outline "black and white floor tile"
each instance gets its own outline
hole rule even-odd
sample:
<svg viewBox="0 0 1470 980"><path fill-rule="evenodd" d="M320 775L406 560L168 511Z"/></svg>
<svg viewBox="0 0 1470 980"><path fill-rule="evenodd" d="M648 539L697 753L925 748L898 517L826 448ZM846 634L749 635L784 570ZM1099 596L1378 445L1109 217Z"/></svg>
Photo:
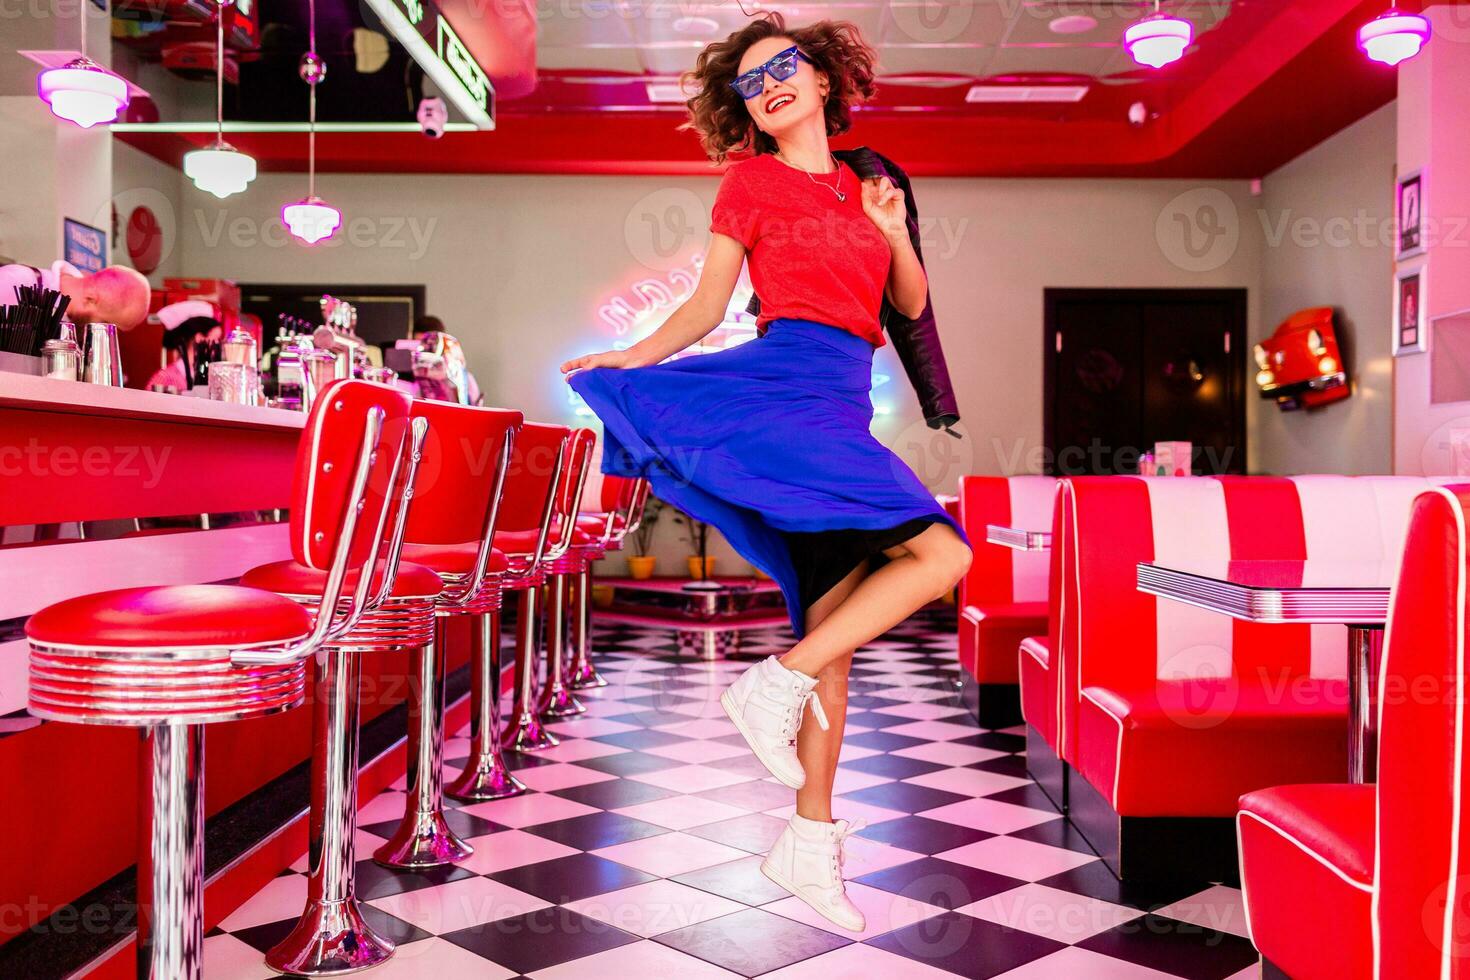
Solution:
<svg viewBox="0 0 1470 980"><path fill-rule="evenodd" d="M621 628L598 631L599 664L610 685L583 694L589 712L554 727L562 745L532 757L511 757L532 792L520 798L457 807L450 820L476 849L465 863L426 874L401 874L374 866L370 854L404 812L401 785L364 804L360 817L358 891L374 924L400 944L395 958L369 975L384 978L475 977L571 980L635 977L726 978L1003 978L1007 980L1241 980L1258 975L1237 890L1219 886L1182 889L1161 905L1132 905L1110 874L1025 777L1020 731L981 731L956 704L953 632L915 618L859 652L854 665L847 739L837 782L836 815L869 824L850 844L846 867L850 893L869 919L864 934L847 934L762 877L757 864L793 809L793 793L768 778L720 711L718 693L748 662L702 662L679 658L670 633ZM214 980L254 980L271 976L261 955L288 932L305 899L304 857L236 911L206 939L206 976ZM775 633L745 645L745 654L783 653L790 637ZM462 731L446 746L451 772L468 747Z"/></svg>

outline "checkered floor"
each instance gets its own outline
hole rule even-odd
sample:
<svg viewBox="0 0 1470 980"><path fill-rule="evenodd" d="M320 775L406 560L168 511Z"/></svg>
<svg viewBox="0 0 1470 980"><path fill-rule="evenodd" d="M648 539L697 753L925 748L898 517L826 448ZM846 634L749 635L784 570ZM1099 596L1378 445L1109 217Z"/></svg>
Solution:
<svg viewBox="0 0 1470 980"><path fill-rule="evenodd" d="M399 874L378 867L368 858L404 812L403 792L391 789L362 806L358 892L374 925L400 944L394 960L370 974L380 978L527 977L561 980L635 977L938 978L1137 980L1172 977L1221 980L1256 977L1255 954L1246 938L1239 892L1227 887L1188 888L1147 909L1127 903L1116 881L1025 777L1018 731L983 732L955 705L954 634L915 619L859 652L854 665L848 733L837 783L836 815L870 824L848 847L849 891L870 923L861 936L841 931L761 876L756 866L794 808L792 793L766 776L721 712L716 696L745 663L681 661L667 633L622 629L599 632L600 666L610 686L586 694L587 714L554 727L562 745L533 757L511 757L532 792L517 799L462 806L449 819L477 850L465 863L428 874ZM270 977L261 954L287 933L305 898L304 858L232 914L206 941L205 974L212 980ZM462 732L447 746L451 772L468 747ZM747 643L745 652L784 652L783 636L768 633L770 650Z"/></svg>

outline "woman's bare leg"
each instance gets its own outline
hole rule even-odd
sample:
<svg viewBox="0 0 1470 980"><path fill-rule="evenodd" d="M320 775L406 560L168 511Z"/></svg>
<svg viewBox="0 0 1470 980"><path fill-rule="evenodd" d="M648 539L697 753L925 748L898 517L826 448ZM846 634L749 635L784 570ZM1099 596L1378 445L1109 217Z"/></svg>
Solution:
<svg viewBox="0 0 1470 980"><path fill-rule="evenodd" d="M827 667L909 617L924 605L946 594L969 568L971 552L960 537L947 524L934 524L907 542L885 552L890 562L864 578L840 604L779 660L784 666L812 677L820 677Z"/></svg>
<svg viewBox="0 0 1470 980"><path fill-rule="evenodd" d="M847 704L848 680L853 650L844 655L832 661L817 674L816 692L829 723L825 731L813 722L804 723L798 731L797 753L806 775L806 783L796 794L796 812L807 819L832 822L831 803L833 785L842 743ZM868 565L865 561L806 610L805 622L808 633L814 629L848 598L868 574Z"/></svg>

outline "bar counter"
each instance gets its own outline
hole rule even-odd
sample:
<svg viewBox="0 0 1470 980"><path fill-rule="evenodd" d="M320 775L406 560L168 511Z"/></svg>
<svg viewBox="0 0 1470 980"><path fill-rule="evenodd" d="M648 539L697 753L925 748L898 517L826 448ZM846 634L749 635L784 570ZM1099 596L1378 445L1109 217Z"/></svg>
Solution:
<svg viewBox="0 0 1470 980"><path fill-rule="evenodd" d="M292 474L304 413L213 402L207 399L0 373L0 528L101 521L253 513L262 519L211 530L143 528L110 539L20 543L0 548L0 771L8 786L0 820L0 974L12 976L55 948L78 948L75 933L65 947L53 947L67 916L90 912L130 874L137 855L139 737L133 730L41 722L25 713L28 646L23 633L26 617L52 602L87 593L134 586L232 581L252 566L290 557L284 511L291 506ZM233 846L211 848L206 916L210 924L287 865L305 848L305 794L282 792L311 751L311 711L297 709L270 718L212 726L206 757L207 835L228 837ZM362 727L402 703L409 689L409 657L383 654L363 657ZM402 774L402 727L394 722L387 742L380 725L377 755L364 751L365 790L374 791ZM99 912L104 926L71 929L94 934L91 951L130 945L131 910ZM449 670L464 663L468 640L456 636ZM275 794L274 810L251 809L251 803Z"/></svg>

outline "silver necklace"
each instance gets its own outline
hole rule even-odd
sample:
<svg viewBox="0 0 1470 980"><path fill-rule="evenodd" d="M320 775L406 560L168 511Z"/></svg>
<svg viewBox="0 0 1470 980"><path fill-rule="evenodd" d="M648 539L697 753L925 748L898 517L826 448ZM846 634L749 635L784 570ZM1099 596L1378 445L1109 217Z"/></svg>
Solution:
<svg viewBox="0 0 1470 980"><path fill-rule="evenodd" d="M780 152L775 155L785 164L804 173L812 183L822 187L834 193L839 202L845 203L846 195L840 191L842 176L841 165L836 162L834 157L829 156L836 169L837 179L834 186L830 186L816 180L813 173L788 162Z"/></svg>

